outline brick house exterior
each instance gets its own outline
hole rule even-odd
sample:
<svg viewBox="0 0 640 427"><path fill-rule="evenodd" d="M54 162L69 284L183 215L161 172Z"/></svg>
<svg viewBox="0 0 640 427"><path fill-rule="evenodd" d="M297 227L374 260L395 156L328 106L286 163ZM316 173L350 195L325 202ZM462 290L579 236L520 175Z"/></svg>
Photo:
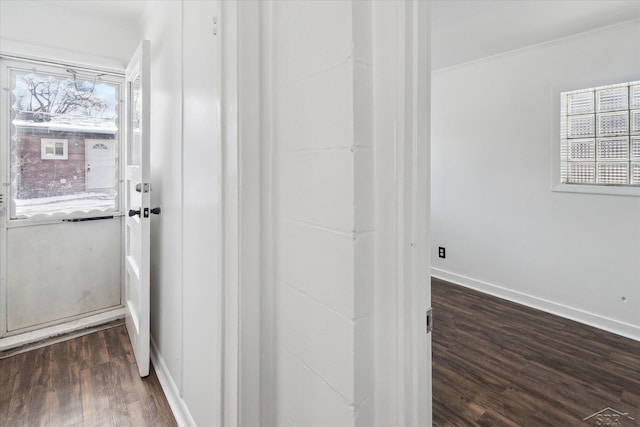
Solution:
<svg viewBox="0 0 640 427"><path fill-rule="evenodd" d="M85 143L87 139L115 140L115 130L108 133L83 130L53 130L39 123L17 125L14 121L15 128L12 165L12 175L15 181L18 199L29 199L45 197L63 196L87 191L87 184ZM42 139L67 140L67 159L42 159Z"/></svg>

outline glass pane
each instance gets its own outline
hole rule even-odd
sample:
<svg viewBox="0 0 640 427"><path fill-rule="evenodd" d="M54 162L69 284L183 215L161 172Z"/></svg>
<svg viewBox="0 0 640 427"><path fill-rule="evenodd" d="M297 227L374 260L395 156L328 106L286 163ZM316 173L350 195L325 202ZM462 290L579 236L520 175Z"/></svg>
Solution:
<svg viewBox="0 0 640 427"><path fill-rule="evenodd" d="M631 140L631 157L634 159L640 159L640 137L632 137Z"/></svg>
<svg viewBox="0 0 640 427"><path fill-rule="evenodd" d="M594 113L594 91L589 91L587 92L575 93L567 95L567 111L569 115L581 114Z"/></svg>
<svg viewBox="0 0 640 427"><path fill-rule="evenodd" d="M624 110L628 109L628 87L626 86L600 90L596 91L596 98L597 110L598 112L611 111Z"/></svg>
<svg viewBox="0 0 640 427"><path fill-rule="evenodd" d="M580 138L591 137L595 136L595 130L594 115L584 115L582 116L574 116L568 117L568 127L567 132L569 138Z"/></svg>
<svg viewBox="0 0 640 427"><path fill-rule="evenodd" d="M118 85L102 81L97 77L83 77L62 67L58 72L12 69L11 74L12 113L11 180L11 219L29 218L38 215L65 215L80 212L117 210L117 182L113 179L110 186L96 191L89 187L91 172L90 158L85 148L85 141L91 138L107 139L117 146ZM114 178L118 167L115 155L110 165Z"/></svg>
<svg viewBox="0 0 640 427"><path fill-rule="evenodd" d="M631 184L638 185L640 185L640 162L632 162L631 165Z"/></svg>
<svg viewBox="0 0 640 427"><path fill-rule="evenodd" d="M595 163L569 163L569 170L568 183L595 183Z"/></svg>
<svg viewBox="0 0 640 427"><path fill-rule="evenodd" d="M630 108L640 108L640 84L636 85L634 85L630 86Z"/></svg>
<svg viewBox="0 0 640 427"><path fill-rule="evenodd" d="M599 114L597 115L598 131L598 136L611 136L629 134L629 127L628 112L621 112L619 113L611 113Z"/></svg>
<svg viewBox="0 0 640 427"><path fill-rule="evenodd" d="M633 134L640 134L640 110L634 110L630 112L631 132Z"/></svg>
<svg viewBox="0 0 640 427"><path fill-rule="evenodd" d="M598 160L628 160L629 156L629 139L626 137L619 137L617 138L606 138L598 139L597 143L598 149L597 156Z"/></svg>
<svg viewBox="0 0 640 427"><path fill-rule="evenodd" d="M629 168L629 162L621 162L619 163L598 163L597 167L598 173L597 182L601 184L628 184Z"/></svg>
<svg viewBox="0 0 640 427"><path fill-rule="evenodd" d="M570 147L570 160L595 160L595 139L579 139L577 140L571 140Z"/></svg>
<svg viewBox="0 0 640 427"><path fill-rule="evenodd" d="M142 90L140 77L138 76L134 81L129 83L131 108L129 108L131 133L130 143L128 144L129 148L128 165L140 165L141 160L142 126Z"/></svg>

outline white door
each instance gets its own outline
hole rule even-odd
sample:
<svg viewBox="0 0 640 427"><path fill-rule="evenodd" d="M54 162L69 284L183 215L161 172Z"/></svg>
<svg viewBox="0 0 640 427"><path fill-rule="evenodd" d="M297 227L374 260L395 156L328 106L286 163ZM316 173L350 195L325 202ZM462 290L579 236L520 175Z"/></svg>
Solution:
<svg viewBox="0 0 640 427"><path fill-rule="evenodd" d="M150 197L151 187L149 183L150 170L149 99L150 42L145 40L139 46L126 71L127 132L124 201L126 216L124 229L125 237L125 287L126 325L141 377L149 374L150 319Z"/></svg>
<svg viewBox="0 0 640 427"><path fill-rule="evenodd" d="M61 328L74 327L78 319L96 315L107 317L122 304L122 229L120 184L115 177L119 169L116 163L124 138L118 131L121 121L119 105L124 81L123 76L99 70L84 69L77 72L67 65L27 60L0 58L0 206L0 344L5 337L10 342L21 342L35 336L45 336L44 329L57 325ZM104 182L101 191L86 192L85 167L85 140L96 136L109 146L114 160L109 164L110 186Z"/></svg>
<svg viewBox="0 0 640 427"><path fill-rule="evenodd" d="M112 189L115 184L115 175L114 171L115 157L114 143L113 140L103 139L85 139L86 176L86 189L91 190Z"/></svg>

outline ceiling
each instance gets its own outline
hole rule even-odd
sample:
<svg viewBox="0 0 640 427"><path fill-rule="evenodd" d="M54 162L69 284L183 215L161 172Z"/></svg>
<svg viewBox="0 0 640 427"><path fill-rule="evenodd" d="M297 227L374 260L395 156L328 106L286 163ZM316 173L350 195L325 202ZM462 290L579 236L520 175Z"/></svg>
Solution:
<svg viewBox="0 0 640 427"><path fill-rule="evenodd" d="M640 0L435 0L431 0L432 58L432 69L438 69L529 46L550 41L583 32L640 18Z"/></svg>
<svg viewBox="0 0 640 427"><path fill-rule="evenodd" d="M640 0L429 0L431 6L432 56L432 69L438 69L569 36L579 33L640 18ZM82 14L98 15L121 25L133 26L138 24L146 2L142 0L19 0L25 2L53 7L59 11L67 10ZM0 0L5 2L18 0Z"/></svg>
<svg viewBox="0 0 640 427"><path fill-rule="evenodd" d="M145 0L19 0L23 2L29 2L43 6L54 8L60 11L71 11L76 13L103 17L108 20L117 21L122 25L136 25L144 10ZM16 1L14 0L0 0L1 1Z"/></svg>

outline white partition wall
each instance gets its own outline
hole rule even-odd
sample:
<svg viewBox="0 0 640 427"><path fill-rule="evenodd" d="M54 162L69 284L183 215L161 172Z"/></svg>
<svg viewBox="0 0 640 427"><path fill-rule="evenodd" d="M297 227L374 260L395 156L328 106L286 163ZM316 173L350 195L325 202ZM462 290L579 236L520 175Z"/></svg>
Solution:
<svg viewBox="0 0 640 427"><path fill-rule="evenodd" d="M267 2L262 11L262 43L263 195L264 276L262 286L265 336L262 341L262 421L268 425L354 426L429 425L430 419L429 337L423 329L429 290L427 233L428 213L428 36L426 32L426 9L415 3L369 2L276 2Z"/></svg>

